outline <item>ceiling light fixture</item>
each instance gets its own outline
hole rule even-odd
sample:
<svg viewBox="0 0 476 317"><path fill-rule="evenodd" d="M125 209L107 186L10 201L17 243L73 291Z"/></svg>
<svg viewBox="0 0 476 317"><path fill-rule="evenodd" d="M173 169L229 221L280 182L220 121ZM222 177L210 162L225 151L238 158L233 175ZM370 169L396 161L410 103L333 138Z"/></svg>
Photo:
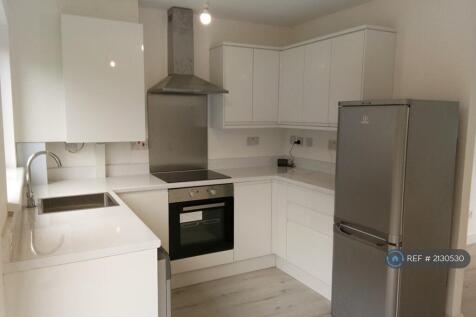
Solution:
<svg viewBox="0 0 476 317"><path fill-rule="evenodd" d="M211 22L212 18L210 13L209 12L208 7L208 3L206 3L203 10L202 11L200 15L200 22L204 25L209 25Z"/></svg>

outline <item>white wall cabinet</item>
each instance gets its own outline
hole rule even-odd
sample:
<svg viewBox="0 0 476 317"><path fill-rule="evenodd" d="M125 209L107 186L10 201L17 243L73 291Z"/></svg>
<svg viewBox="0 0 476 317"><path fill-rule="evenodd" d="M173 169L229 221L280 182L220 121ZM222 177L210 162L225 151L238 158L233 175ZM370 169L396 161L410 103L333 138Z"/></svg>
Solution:
<svg viewBox="0 0 476 317"><path fill-rule="evenodd" d="M271 182L268 181L264 182L253 182L239 183L235 184L234 189L235 210L234 211L234 260L239 261L271 254L271 249L272 245L271 240L272 235L271 230L272 217L271 213L272 203L272 189Z"/></svg>
<svg viewBox="0 0 476 317"><path fill-rule="evenodd" d="M331 41L321 41L304 46L304 65L303 98L302 111L297 111L303 115L300 117L302 123L318 124L326 124L327 122L329 107L330 66L331 60Z"/></svg>
<svg viewBox="0 0 476 317"><path fill-rule="evenodd" d="M279 79L279 54L277 51L261 49L253 49L253 123L276 123L278 120L278 101Z"/></svg>
<svg viewBox="0 0 476 317"><path fill-rule="evenodd" d="M253 57L253 53L252 49L237 47L225 47L223 53L225 62L224 65L224 87L231 92L223 95L224 99L225 113L225 122L230 123L251 122L253 117L252 101Z"/></svg>
<svg viewBox="0 0 476 317"><path fill-rule="evenodd" d="M349 30L330 37L303 44L281 52L281 60L286 59L289 52L302 47L304 51L303 66L294 62L297 68L293 69L281 63L280 82L284 84L280 87L280 123L287 125L298 125L320 127L324 128L335 127L337 123L339 101L389 98L393 97L393 75L395 52L395 33L385 29L374 29L366 27L359 29ZM295 84L302 82L302 96L297 96L301 89L297 87L292 87L292 92L286 93L281 92L291 82ZM299 80L296 75L303 67L303 81Z"/></svg>
<svg viewBox="0 0 476 317"><path fill-rule="evenodd" d="M333 130L337 127L338 101L393 98L393 79L395 52L395 31L386 28L370 26L362 26L281 48L260 48L250 45L226 43L210 50L210 72L212 82L222 85L230 91L229 95L212 97L214 126L222 128L253 127L295 127L315 129ZM274 109L278 103L278 122L276 122L276 113ZM276 65L279 60L279 75L276 75ZM236 108L236 100L239 100L240 108ZM278 51L280 57L273 57ZM245 84L245 78L252 81ZM243 81L235 79L243 77Z"/></svg>
<svg viewBox="0 0 476 317"><path fill-rule="evenodd" d="M62 56L63 60L63 76L65 93L66 135L66 142L117 142L145 140L145 98L142 25L135 23L105 20L93 18L68 15L61 15Z"/></svg>
<svg viewBox="0 0 476 317"><path fill-rule="evenodd" d="M393 80L395 53L395 33L391 32L372 29L368 29L361 31L348 34L332 39L332 56L330 81L329 112L329 125L337 126L338 114L338 102L349 100L387 99L393 97Z"/></svg>
<svg viewBox="0 0 476 317"><path fill-rule="evenodd" d="M300 122L302 115L303 94L304 54L304 47L303 46L282 51L280 54L280 75L279 98L279 123L289 123Z"/></svg>
<svg viewBox="0 0 476 317"><path fill-rule="evenodd" d="M280 79L279 120L280 124L286 125L303 124L327 124L329 97L329 85L331 50L331 41L320 41L307 45L288 49L281 52L280 61Z"/></svg>
<svg viewBox="0 0 476 317"><path fill-rule="evenodd" d="M337 124L338 110L338 102L346 100L357 100L362 99L362 94L363 66L365 32L356 32L332 39L332 59L330 81L330 87L329 110L328 122L332 124Z"/></svg>
<svg viewBox="0 0 476 317"><path fill-rule="evenodd" d="M263 49L223 44L210 50L210 81L229 90L228 94L210 96L210 101L212 105L212 125L219 128L270 125L276 125L278 113L279 54L278 50Z"/></svg>

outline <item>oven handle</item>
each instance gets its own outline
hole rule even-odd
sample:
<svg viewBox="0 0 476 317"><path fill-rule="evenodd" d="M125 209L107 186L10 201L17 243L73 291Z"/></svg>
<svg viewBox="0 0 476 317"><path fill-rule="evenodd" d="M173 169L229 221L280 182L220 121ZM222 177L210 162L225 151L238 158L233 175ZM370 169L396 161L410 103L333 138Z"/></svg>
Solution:
<svg viewBox="0 0 476 317"><path fill-rule="evenodd" d="M200 225L209 225L213 224L220 223L220 220L216 219L209 219L207 220L198 221L182 223L180 225L183 229L190 228L196 227Z"/></svg>
<svg viewBox="0 0 476 317"><path fill-rule="evenodd" d="M225 203L214 203L212 204L197 205L193 206L183 207L183 211L192 211L206 209L210 208L223 207L225 206Z"/></svg>

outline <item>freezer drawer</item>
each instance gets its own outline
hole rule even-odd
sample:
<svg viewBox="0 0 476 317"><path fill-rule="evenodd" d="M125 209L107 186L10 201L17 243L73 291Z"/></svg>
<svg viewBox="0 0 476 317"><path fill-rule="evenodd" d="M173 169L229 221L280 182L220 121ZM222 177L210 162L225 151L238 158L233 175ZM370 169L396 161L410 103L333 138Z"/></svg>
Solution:
<svg viewBox="0 0 476 317"><path fill-rule="evenodd" d="M336 177L336 194L335 217L344 222L356 224L388 237L395 242L400 239L403 189L403 182L408 116L408 106L377 106L341 107L339 113L338 151Z"/></svg>
<svg viewBox="0 0 476 317"><path fill-rule="evenodd" d="M335 226L334 237L333 264L332 311L332 317L395 317L397 304L398 270L389 268L385 262L388 246L377 246L381 240L368 241L342 233Z"/></svg>

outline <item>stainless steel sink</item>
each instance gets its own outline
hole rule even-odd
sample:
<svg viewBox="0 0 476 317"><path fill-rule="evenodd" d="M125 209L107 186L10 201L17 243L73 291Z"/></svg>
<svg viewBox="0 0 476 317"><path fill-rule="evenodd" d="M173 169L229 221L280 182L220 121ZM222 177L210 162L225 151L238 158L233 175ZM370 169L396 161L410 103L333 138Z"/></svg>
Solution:
<svg viewBox="0 0 476 317"><path fill-rule="evenodd" d="M69 211L80 210L85 209L102 208L107 207L118 206L118 203L113 199L109 193L99 193L95 194L91 194L71 196L48 198L40 199L38 202L38 213L40 214L56 212Z"/></svg>

